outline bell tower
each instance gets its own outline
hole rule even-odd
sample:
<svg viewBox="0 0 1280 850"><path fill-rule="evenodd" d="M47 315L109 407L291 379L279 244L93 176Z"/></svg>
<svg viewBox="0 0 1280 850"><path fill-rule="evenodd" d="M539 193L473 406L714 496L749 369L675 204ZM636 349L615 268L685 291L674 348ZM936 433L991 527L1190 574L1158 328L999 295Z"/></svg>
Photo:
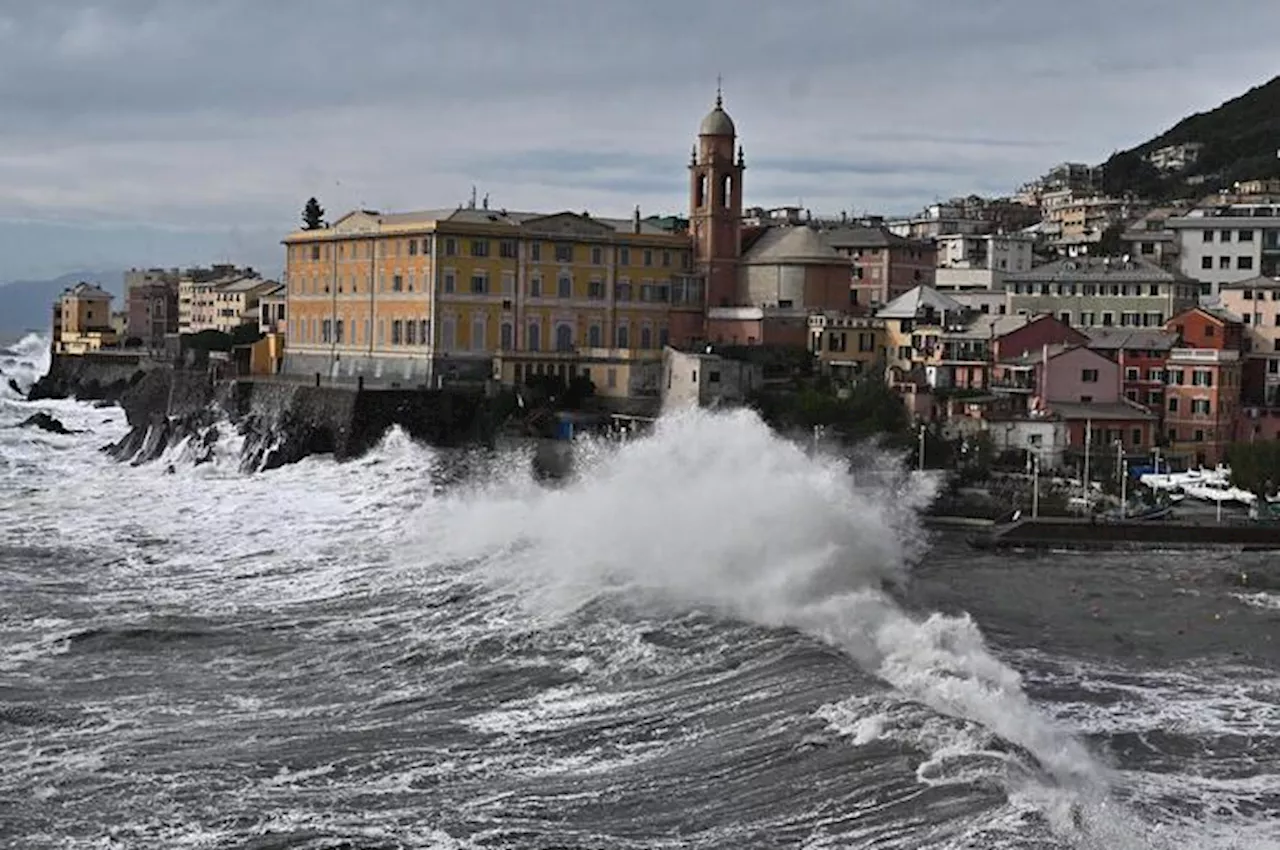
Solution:
<svg viewBox="0 0 1280 850"><path fill-rule="evenodd" d="M738 263L741 251L742 193L742 177L745 165L741 148L737 149L735 161L735 125L723 107L722 93L718 83L714 108L702 120L690 163L690 230L692 236L695 268L704 275L706 286L706 304L708 308L738 305Z"/></svg>

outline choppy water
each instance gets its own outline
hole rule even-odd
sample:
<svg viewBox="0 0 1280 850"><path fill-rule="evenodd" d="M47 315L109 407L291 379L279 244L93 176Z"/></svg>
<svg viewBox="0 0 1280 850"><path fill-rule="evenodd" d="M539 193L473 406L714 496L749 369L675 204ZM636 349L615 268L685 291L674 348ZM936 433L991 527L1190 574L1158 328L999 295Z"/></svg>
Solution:
<svg viewBox="0 0 1280 850"><path fill-rule="evenodd" d="M922 848L1280 848L1280 597L1229 587L1219 573L1258 562L1185 554L990 556L921 532L913 519L921 487L890 475L888 461L853 477L776 439L750 415L690 416L616 452L601 448L589 476L565 489L544 490L529 480L526 457L478 461L467 484L442 488L432 479L441 457L393 432L373 455L341 466L321 457L257 476L238 473L233 439L212 464L116 465L96 450L125 430L120 411L67 402L18 403L0 391L0 841L22 848ZM87 433L63 436L10 427L38 408ZM11 359L41 359L41 341L27 339Z"/></svg>

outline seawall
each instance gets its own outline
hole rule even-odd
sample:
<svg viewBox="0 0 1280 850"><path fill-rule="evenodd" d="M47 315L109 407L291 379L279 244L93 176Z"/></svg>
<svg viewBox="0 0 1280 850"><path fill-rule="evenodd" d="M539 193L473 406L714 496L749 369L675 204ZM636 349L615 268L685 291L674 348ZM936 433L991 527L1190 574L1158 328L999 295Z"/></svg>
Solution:
<svg viewBox="0 0 1280 850"><path fill-rule="evenodd" d="M1025 519L971 539L972 543L980 548L1005 549L1072 549L1087 550L1168 548L1176 549L1227 548L1264 551L1280 550L1280 524L1230 524L1147 521L1093 523L1085 519L1041 518Z"/></svg>
<svg viewBox="0 0 1280 850"><path fill-rule="evenodd" d="M116 401L147 372L166 366L150 357L145 352L90 353L82 356L55 355L51 358L49 371L33 384L28 394L29 400L74 398L85 400L103 400Z"/></svg>
<svg viewBox="0 0 1280 850"><path fill-rule="evenodd" d="M317 454L332 454L338 461L358 457L373 448L392 426L398 426L415 439L441 447L492 441L496 429L489 400L480 391L364 388L356 385L319 385L269 378L216 379L206 370L163 368L148 370L119 397L131 430L121 441L105 449L119 460L137 464L153 461L170 448L185 443L196 464L211 458L221 428L232 427L244 437L241 464L246 471L271 469Z"/></svg>

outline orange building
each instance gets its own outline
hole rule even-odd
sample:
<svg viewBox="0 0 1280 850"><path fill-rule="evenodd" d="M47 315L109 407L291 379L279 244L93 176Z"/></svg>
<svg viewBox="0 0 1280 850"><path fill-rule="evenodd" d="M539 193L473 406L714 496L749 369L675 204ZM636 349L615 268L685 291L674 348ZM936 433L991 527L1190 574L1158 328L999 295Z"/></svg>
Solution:
<svg viewBox="0 0 1280 850"><path fill-rule="evenodd" d="M1167 361L1164 420L1169 456L1183 456L1192 465L1214 465L1224 460L1227 448L1233 439L1240 408L1242 373L1243 324L1229 313L1197 306L1176 316L1165 327L1179 336L1178 347L1173 348Z"/></svg>

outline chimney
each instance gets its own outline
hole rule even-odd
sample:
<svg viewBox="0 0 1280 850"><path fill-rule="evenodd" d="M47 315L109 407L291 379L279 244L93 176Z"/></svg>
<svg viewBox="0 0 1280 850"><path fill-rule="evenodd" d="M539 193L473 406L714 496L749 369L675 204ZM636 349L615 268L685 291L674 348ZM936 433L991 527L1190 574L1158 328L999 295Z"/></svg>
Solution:
<svg viewBox="0 0 1280 850"><path fill-rule="evenodd" d="M633 233L638 234L641 232L641 214L639 205L636 205L633 213Z"/></svg>

